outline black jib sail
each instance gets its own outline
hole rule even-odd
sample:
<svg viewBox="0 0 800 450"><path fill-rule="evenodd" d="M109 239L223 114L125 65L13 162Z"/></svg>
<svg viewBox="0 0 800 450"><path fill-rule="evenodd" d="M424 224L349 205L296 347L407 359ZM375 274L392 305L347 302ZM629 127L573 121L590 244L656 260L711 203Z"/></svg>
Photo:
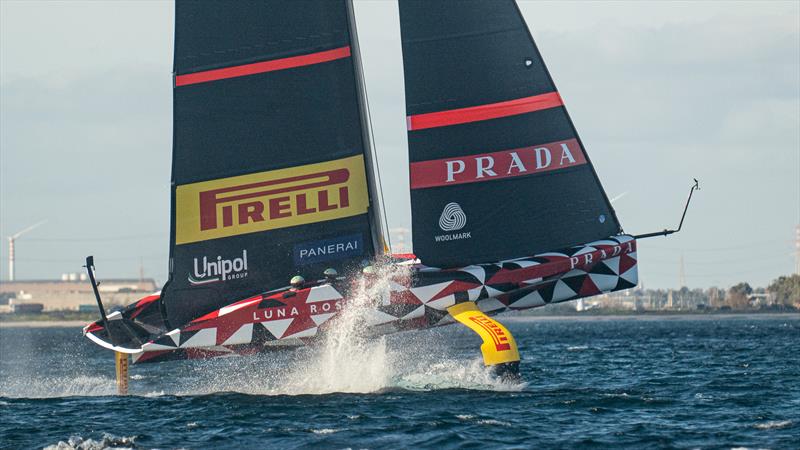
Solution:
<svg viewBox="0 0 800 450"><path fill-rule="evenodd" d="M446 267L502 260L584 243L620 233L619 223L516 4L511 0L482 1L478 0L399 0L407 112L414 253L427 265Z"/></svg>
<svg viewBox="0 0 800 450"><path fill-rule="evenodd" d="M374 255L379 233L372 224L368 177L370 165L363 135L355 49L345 0L283 1L177 1L176 6L174 77L174 134L170 278L162 294L163 310L171 328L244 297L287 285L292 275L320 276L326 266L344 270L350 265Z"/></svg>

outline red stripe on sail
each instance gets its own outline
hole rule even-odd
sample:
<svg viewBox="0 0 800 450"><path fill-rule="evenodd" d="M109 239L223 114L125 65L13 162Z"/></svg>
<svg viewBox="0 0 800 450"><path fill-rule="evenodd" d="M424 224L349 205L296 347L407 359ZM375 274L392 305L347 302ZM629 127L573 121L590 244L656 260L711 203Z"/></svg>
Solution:
<svg viewBox="0 0 800 450"><path fill-rule="evenodd" d="M501 102L443 111L407 116L407 129L412 131L460 124L493 119L526 113L563 106L563 102L558 92L549 93Z"/></svg>
<svg viewBox="0 0 800 450"><path fill-rule="evenodd" d="M314 53L254 63L175 76L175 87L250 75L293 68L311 65L351 57L351 50L349 46Z"/></svg>
<svg viewBox="0 0 800 450"><path fill-rule="evenodd" d="M527 147L488 153L410 163L410 188L415 189L479 182L536 174L586 164L586 158L577 138Z"/></svg>

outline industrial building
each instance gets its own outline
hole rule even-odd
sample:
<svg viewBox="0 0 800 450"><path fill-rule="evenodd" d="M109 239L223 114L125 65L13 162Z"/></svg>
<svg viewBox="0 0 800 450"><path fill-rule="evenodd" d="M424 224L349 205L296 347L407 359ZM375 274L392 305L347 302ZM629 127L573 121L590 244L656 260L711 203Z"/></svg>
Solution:
<svg viewBox="0 0 800 450"><path fill-rule="evenodd" d="M6 281L0 282L0 313L9 313L15 310L32 310L36 308L18 306L25 305L41 304L44 311L69 311L92 310L96 309L96 302L90 282L86 279L85 274L64 274L60 280L50 280ZM143 297L157 291L158 287L153 279L143 278L139 279L110 279L100 280L99 290L103 300L104 305L108 308L130 304Z"/></svg>

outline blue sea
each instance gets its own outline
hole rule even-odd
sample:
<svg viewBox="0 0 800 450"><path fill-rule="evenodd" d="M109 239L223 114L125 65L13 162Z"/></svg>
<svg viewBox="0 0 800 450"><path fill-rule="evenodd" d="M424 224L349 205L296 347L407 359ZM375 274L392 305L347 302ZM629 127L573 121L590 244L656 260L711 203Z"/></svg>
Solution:
<svg viewBox="0 0 800 450"><path fill-rule="evenodd" d="M539 317L510 317L503 320L517 339L523 358L521 366L524 382L509 384L493 379L481 365L478 338L459 325L372 339L339 338L313 348L282 349L257 357L163 363L131 367L131 396L115 396L113 355L84 339L77 328L0 328L0 448L44 448L241 449L252 448L627 448L800 449L800 315L711 316L547 319Z"/></svg>

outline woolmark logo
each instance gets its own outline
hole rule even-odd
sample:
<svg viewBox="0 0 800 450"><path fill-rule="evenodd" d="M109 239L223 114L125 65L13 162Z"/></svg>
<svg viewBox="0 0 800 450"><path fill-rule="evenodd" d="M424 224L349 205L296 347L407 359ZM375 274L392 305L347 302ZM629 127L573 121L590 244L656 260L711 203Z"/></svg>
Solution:
<svg viewBox="0 0 800 450"><path fill-rule="evenodd" d="M466 215L458 203L452 202L445 206L439 219L439 227L444 231L457 231L463 229L466 225L467 220ZM434 240L437 242L451 241L471 238L471 232L462 232L458 233L454 233L434 236Z"/></svg>
<svg viewBox="0 0 800 450"><path fill-rule="evenodd" d="M464 228L467 224L467 216L464 211L458 203L452 202L445 205L441 216L439 216L439 227L444 231L455 231Z"/></svg>
<svg viewBox="0 0 800 450"><path fill-rule="evenodd" d="M462 229L466 224L466 215L458 203L452 202L445 206L439 219L439 226L444 231L454 231Z"/></svg>
<svg viewBox="0 0 800 450"><path fill-rule="evenodd" d="M193 285L202 285L234 279L239 279L247 277L248 271L247 251L243 249L241 257L232 259L224 259L220 256L217 256L216 260L212 259L211 261L205 256L200 260L194 257L193 272L187 279Z"/></svg>

